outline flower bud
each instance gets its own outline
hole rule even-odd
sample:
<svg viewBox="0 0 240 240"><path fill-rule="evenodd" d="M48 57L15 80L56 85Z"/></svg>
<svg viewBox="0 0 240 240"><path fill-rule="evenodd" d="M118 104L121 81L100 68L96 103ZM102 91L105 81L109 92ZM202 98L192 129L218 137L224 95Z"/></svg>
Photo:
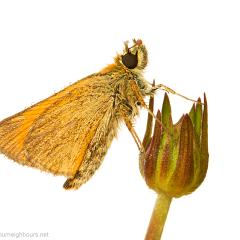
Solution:
<svg viewBox="0 0 240 240"><path fill-rule="evenodd" d="M170 197L179 197L183 195L188 194L195 190L203 181L206 175L208 164L208 121L207 100L204 93L204 104L202 105L200 98L193 106L189 114L184 114L176 124L173 124L172 120L170 103L167 94L165 94L162 110L157 112L157 119L160 121L156 121L153 134L151 138L152 118L149 114L148 123L143 143L146 151L145 158L140 158L140 170L148 186L152 189L159 193L163 192ZM152 109L152 104L150 104Z"/></svg>

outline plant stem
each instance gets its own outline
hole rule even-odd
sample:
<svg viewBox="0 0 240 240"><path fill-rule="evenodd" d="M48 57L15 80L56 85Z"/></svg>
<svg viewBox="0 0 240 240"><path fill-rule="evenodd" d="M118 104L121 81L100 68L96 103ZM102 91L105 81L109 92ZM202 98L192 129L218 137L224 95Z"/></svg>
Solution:
<svg viewBox="0 0 240 240"><path fill-rule="evenodd" d="M167 216L171 202L172 198L163 193L159 193L153 210L150 222L148 228L145 238L145 240L160 240L164 226Z"/></svg>

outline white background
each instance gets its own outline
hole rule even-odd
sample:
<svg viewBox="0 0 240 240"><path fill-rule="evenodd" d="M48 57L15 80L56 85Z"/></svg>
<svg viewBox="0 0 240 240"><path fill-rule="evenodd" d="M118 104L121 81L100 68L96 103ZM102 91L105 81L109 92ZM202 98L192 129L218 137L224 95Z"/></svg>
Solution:
<svg viewBox="0 0 240 240"><path fill-rule="evenodd" d="M12 1L0 1L0 118L3 119L47 97L73 82L87 75L98 71L112 60L116 53L122 51L123 41L141 37L149 51L149 65L144 75L150 82L154 77L157 83L162 83L189 97L197 98L207 92L209 107L209 150L210 154L208 174L202 186L192 194L173 201L170 210L162 239L171 240L229 239L234 240L240 239L239 221L240 189L239 125L240 119L239 114L240 48L240 14L239 1L204 0L200 1L187 0L177 1L106 1ZM64 177L57 177L26 167L21 166L0 155L0 232L50 233L48 239L93 240L97 239L134 240L143 239L149 220L156 196L145 184L138 171L138 150L130 134L123 124L101 167L89 182L76 191L63 191ZM170 95L174 122L184 113L189 111L192 103L176 96ZM143 137L147 114L144 110L136 121L136 131ZM157 94L156 107L161 108L163 92Z"/></svg>

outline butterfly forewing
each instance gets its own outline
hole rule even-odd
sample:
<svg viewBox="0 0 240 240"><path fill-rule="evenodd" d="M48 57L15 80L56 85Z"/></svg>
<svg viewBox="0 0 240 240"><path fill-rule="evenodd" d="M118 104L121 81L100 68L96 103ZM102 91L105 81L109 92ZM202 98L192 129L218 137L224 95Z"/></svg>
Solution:
<svg viewBox="0 0 240 240"><path fill-rule="evenodd" d="M111 87L107 88L100 88L109 84L109 79L105 76L99 76L92 78L91 76L78 82L47 99L5 120L0 123L0 150L8 156L21 164L27 165L51 172L58 175L73 176L81 164L83 160L89 145L96 134L98 128L109 124L110 118L105 116L111 116L113 100L111 97L112 91ZM105 119L103 123L102 119Z"/></svg>

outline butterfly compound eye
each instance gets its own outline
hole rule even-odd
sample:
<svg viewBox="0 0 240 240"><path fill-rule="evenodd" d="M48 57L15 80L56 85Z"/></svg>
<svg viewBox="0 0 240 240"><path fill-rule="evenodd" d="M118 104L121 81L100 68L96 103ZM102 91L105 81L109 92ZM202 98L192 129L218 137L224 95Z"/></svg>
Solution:
<svg viewBox="0 0 240 240"><path fill-rule="evenodd" d="M137 66L138 62L137 54L135 55L131 53L128 53L122 56L122 62L126 67L130 69L134 69Z"/></svg>

